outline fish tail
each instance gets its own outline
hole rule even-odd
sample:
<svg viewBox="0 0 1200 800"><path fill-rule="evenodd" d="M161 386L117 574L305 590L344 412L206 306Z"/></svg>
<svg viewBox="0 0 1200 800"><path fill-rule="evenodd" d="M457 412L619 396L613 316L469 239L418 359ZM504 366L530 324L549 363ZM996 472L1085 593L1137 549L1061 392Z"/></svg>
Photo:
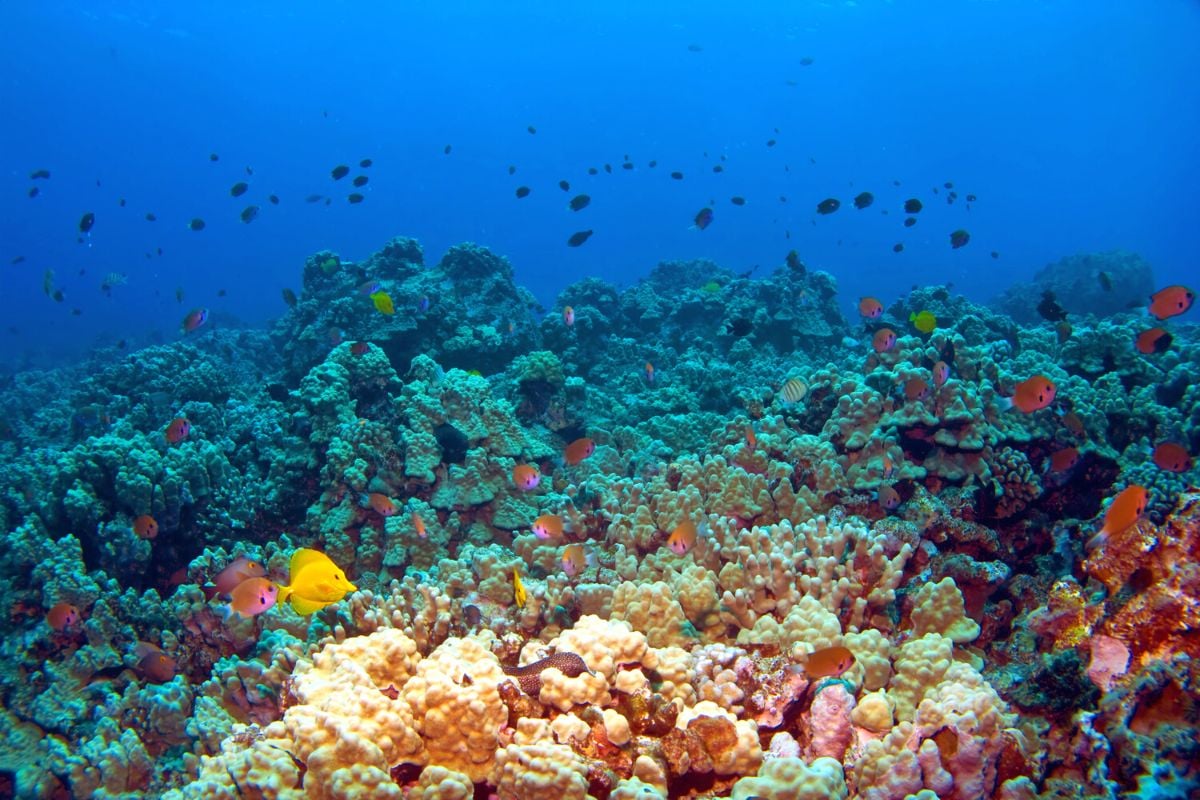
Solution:
<svg viewBox="0 0 1200 800"><path fill-rule="evenodd" d="M1013 399L1010 397L998 397L996 401L998 408L1002 411L1011 411L1014 407Z"/></svg>
<svg viewBox="0 0 1200 800"><path fill-rule="evenodd" d="M288 601L289 597L293 594L293 588L291 587L276 583L275 585L278 591L276 602L282 604Z"/></svg>

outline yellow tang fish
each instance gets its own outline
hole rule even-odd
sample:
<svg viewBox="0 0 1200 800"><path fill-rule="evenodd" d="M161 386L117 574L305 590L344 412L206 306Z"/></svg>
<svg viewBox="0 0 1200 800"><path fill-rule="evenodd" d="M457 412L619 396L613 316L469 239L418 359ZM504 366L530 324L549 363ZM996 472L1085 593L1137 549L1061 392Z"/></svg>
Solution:
<svg viewBox="0 0 1200 800"><path fill-rule="evenodd" d="M371 294L370 297L376 309L381 313L387 315L394 315L394 306L389 294L383 291L378 291Z"/></svg>
<svg viewBox="0 0 1200 800"><path fill-rule="evenodd" d="M343 571L325 553L301 547L294 552L289 565L290 585L280 585L277 599L279 603L289 602L297 613L303 615L311 614L330 604L338 602L347 594L358 589L347 579Z"/></svg>
<svg viewBox="0 0 1200 800"><path fill-rule="evenodd" d="M527 595L525 588L520 578L518 569L514 567L513 572L513 582L514 600L521 609L525 606Z"/></svg>
<svg viewBox="0 0 1200 800"><path fill-rule="evenodd" d="M935 315L931 312L927 310L923 310L918 313L910 313L909 320L918 331L925 334L931 333L937 326L937 320Z"/></svg>

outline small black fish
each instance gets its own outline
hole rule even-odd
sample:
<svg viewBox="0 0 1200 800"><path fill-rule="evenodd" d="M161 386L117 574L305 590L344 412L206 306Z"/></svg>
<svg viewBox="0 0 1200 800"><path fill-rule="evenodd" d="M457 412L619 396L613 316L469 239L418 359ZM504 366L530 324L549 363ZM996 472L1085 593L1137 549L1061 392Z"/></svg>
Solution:
<svg viewBox="0 0 1200 800"><path fill-rule="evenodd" d="M806 275L807 271L805 266L800 259L796 250L792 249L787 254L785 258L786 265L791 271L795 272L802 277Z"/></svg>
<svg viewBox="0 0 1200 800"><path fill-rule="evenodd" d="M650 168L656 168L657 164L657 160L652 160L648 162L649 169Z"/></svg>
<svg viewBox="0 0 1200 800"><path fill-rule="evenodd" d="M632 170L634 167L633 163L629 161L622 162L622 168L626 170Z"/></svg>
<svg viewBox="0 0 1200 800"><path fill-rule="evenodd" d="M923 206L922 202L918 199L914 198L910 198L904 202L904 209L907 214L917 214L922 210Z"/></svg>
<svg viewBox="0 0 1200 800"><path fill-rule="evenodd" d="M976 195L972 194L968 194L966 197L967 202L975 202L977 198Z"/></svg>
<svg viewBox="0 0 1200 800"><path fill-rule="evenodd" d="M245 171L248 176L252 176L253 175L253 171L252 167L248 166L245 166Z"/></svg>
<svg viewBox="0 0 1200 800"><path fill-rule="evenodd" d="M1113 287L1111 276L1107 272L1103 271L1098 274L1099 283L1105 292L1112 291Z"/></svg>
<svg viewBox="0 0 1200 800"><path fill-rule="evenodd" d="M364 201L365 197L362 193L352 193L348 195L347 199L350 204L358 204Z"/></svg>
<svg viewBox="0 0 1200 800"><path fill-rule="evenodd" d="M905 219L903 223L905 227L910 227L914 226L917 222L917 218L909 216Z"/></svg>
<svg viewBox="0 0 1200 800"><path fill-rule="evenodd" d="M359 175L354 178L352 182L353 186L357 188L364 186L369 182L369 178L365 175Z"/></svg>
<svg viewBox="0 0 1200 800"><path fill-rule="evenodd" d="M260 207L256 205L251 205L244 208L240 215L240 218L243 223L249 223L255 219L259 213Z"/></svg>
<svg viewBox="0 0 1200 800"><path fill-rule="evenodd" d="M81 233L86 234L93 228L95 221L95 214L92 212L86 212L81 218L78 225L78 228Z"/></svg>
<svg viewBox="0 0 1200 800"><path fill-rule="evenodd" d="M163 255L163 251L162 247L158 247L157 249L157 253L158 257Z"/></svg>
<svg viewBox="0 0 1200 800"><path fill-rule="evenodd" d="M318 194L310 194L305 198L305 202L310 204L320 202L325 196Z"/></svg>
<svg viewBox="0 0 1200 800"><path fill-rule="evenodd" d="M749 334L753 329L753 323L749 318L739 317L734 319L726 321L724 329L727 334L740 338Z"/></svg>
<svg viewBox="0 0 1200 800"><path fill-rule="evenodd" d="M698 44L692 43L687 46L687 49L689 52L698 53L703 51L703 47Z"/></svg>
<svg viewBox="0 0 1200 800"><path fill-rule="evenodd" d="M958 229L950 234L950 242L953 249L958 249L964 246L969 242L970 236L969 232L963 229Z"/></svg>
<svg viewBox="0 0 1200 800"><path fill-rule="evenodd" d="M182 287L178 287L175 291L175 296L178 303L182 303L185 295Z"/></svg>
<svg viewBox="0 0 1200 800"><path fill-rule="evenodd" d="M362 168L370 168L373 163L372 159L368 158L364 158L360 160L359 165Z"/></svg>
<svg viewBox="0 0 1200 800"><path fill-rule="evenodd" d="M738 206L743 206L746 202L745 198L741 196L732 196L731 199L731 203Z"/></svg>
<svg viewBox="0 0 1200 800"><path fill-rule="evenodd" d="M324 200L324 205L329 206L332 204L332 198L330 197L325 197Z"/></svg>
<svg viewBox="0 0 1200 800"><path fill-rule="evenodd" d="M120 339L116 344L117 348L122 350L127 348L127 343L126 339Z"/></svg>
<svg viewBox="0 0 1200 800"><path fill-rule="evenodd" d="M677 180L681 180L684 178L684 174L679 171L675 171L670 173L670 178Z"/></svg>
<svg viewBox="0 0 1200 800"><path fill-rule="evenodd" d="M450 154L452 150L452 146L449 144L445 145L445 146L443 151L445 155L449 155Z"/></svg>
<svg viewBox="0 0 1200 800"><path fill-rule="evenodd" d="M774 147L776 143L776 139L771 139L767 140L766 145L769 148Z"/></svg>
<svg viewBox="0 0 1200 800"><path fill-rule="evenodd" d="M233 185L230 190L230 195L233 197L238 197L246 193L249 187L246 182L238 182Z"/></svg>
<svg viewBox="0 0 1200 800"><path fill-rule="evenodd" d="M218 154L214 152L215 153L210 153L209 160L210 158L210 162L215 162L219 161L219 156Z"/></svg>
<svg viewBox="0 0 1200 800"><path fill-rule="evenodd" d="M568 181L564 180L561 180L557 183L560 189L565 192L570 192L570 185Z"/></svg>
<svg viewBox="0 0 1200 800"><path fill-rule="evenodd" d="M330 173L333 180L340 180L348 174L351 169L345 165L339 165L334 167Z"/></svg>
<svg viewBox="0 0 1200 800"><path fill-rule="evenodd" d="M861 210L871 206L874 200L873 194L865 191L855 197L853 201L855 208Z"/></svg>
<svg viewBox="0 0 1200 800"><path fill-rule="evenodd" d="M219 297L225 297L227 294L227 290L223 288L222 288L218 290L217 295Z"/></svg>
<svg viewBox="0 0 1200 800"><path fill-rule="evenodd" d="M469 627L473 628L479 625L482 620L482 613L478 606L468 604L463 607L463 617L465 622Z"/></svg>
<svg viewBox="0 0 1200 800"><path fill-rule="evenodd" d="M27 259L22 255L18 255L13 258L10 262L10 264L14 265L22 263Z"/></svg>
<svg viewBox="0 0 1200 800"><path fill-rule="evenodd" d="M82 309L75 307L77 308L73 308L71 314L74 316L81 316L82 314Z"/></svg>
<svg viewBox="0 0 1200 800"><path fill-rule="evenodd" d="M594 176L594 175L598 175L599 171L596 167L589 167L588 170L588 174Z"/></svg>
<svg viewBox="0 0 1200 800"><path fill-rule="evenodd" d="M817 213L824 215L832 214L840 208L840 201L834 198L828 198L818 203L816 207Z"/></svg>
<svg viewBox="0 0 1200 800"><path fill-rule="evenodd" d="M60 289L55 289L51 295L54 300L59 303L63 302L65 297L63 291Z"/></svg>
<svg viewBox="0 0 1200 800"><path fill-rule="evenodd" d="M37 197L40 192L39 188L37 186L33 186L28 190L27 194L30 199Z"/></svg>
<svg viewBox="0 0 1200 800"><path fill-rule="evenodd" d="M534 135L537 133L536 128L532 125L527 126L527 128L528 134Z"/></svg>
<svg viewBox="0 0 1200 800"><path fill-rule="evenodd" d="M519 199L526 197L530 194L531 191L529 187L525 186L519 186L515 191L515 196Z"/></svg>
<svg viewBox="0 0 1200 800"><path fill-rule="evenodd" d="M509 165L508 168L508 173L510 176L516 174L514 173L518 170L517 169L514 165Z"/></svg>
<svg viewBox="0 0 1200 800"><path fill-rule="evenodd" d="M120 198L118 203L119 207L123 207L122 208L126 206L126 201L124 197Z"/></svg>
<svg viewBox="0 0 1200 800"><path fill-rule="evenodd" d="M587 241L594 231L590 230L581 231L574 233L568 238L567 243L568 247L578 247Z"/></svg>
<svg viewBox="0 0 1200 800"><path fill-rule="evenodd" d="M157 220L156 214L151 213L145 213L145 220L149 222L153 222Z"/></svg>
<svg viewBox="0 0 1200 800"><path fill-rule="evenodd" d="M806 56L801 58L799 62L801 66L809 66L813 64L815 60L813 57Z"/></svg>
<svg viewBox="0 0 1200 800"><path fill-rule="evenodd" d="M272 194L268 196L269 202L273 205L278 205L280 202L279 196Z"/></svg>
<svg viewBox="0 0 1200 800"><path fill-rule="evenodd" d="M604 164L604 169L606 173L611 174L613 170L611 164L607 163Z"/></svg>
<svg viewBox="0 0 1200 800"><path fill-rule="evenodd" d="M994 259L998 259L1000 254L996 251L992 251L990 256Z"/></svg>
<svg viewBox="0 0 1200 800"><path fill-rule="evenodd" d="M51 175L50 171L45 169L37 169L30 173L30 180L49 179Z"/></svg>
<svg viewBox="0 0 1200 800"><path fill-rule="evenodd" d="M778 199L780 203L786 203L788 202L788 198L784 195L780 195Z"/></svg>
<svg viewBox="0 0 1200 800"><path fill-rule="evenodd" d="M943 184L943 186L947 189L952 189L955 187L954 186L953 182L948 181Z"/></svg>
<svg viewBox="0 0 1200 800"><path fill-rule="evenodd" d="M904 249L903 243L895 243L892 248L893 252L898 253L902 252Z"/></svg>
<svg viewBox="0 0 1200 800"><path fill-rule="evenodd" d="M570 200L568 205L572 211L578 211L587 207L590 203L590 196L583 194L579 194Z"/></svg>
<svg viewBox="0 0 1200 800"><path fill-rule="evenodd" d="M282 298L287 305L293 308L297 305L298 299L294 291L289 288L283 288L281 292Z"/></svg>
<svg viewBox="0 0 1200 800"><path fill-rule="evenodd" d="M724 167L719 164L712 167L712 171L719 174L719 173L723 172L723 168Z"/></svg>

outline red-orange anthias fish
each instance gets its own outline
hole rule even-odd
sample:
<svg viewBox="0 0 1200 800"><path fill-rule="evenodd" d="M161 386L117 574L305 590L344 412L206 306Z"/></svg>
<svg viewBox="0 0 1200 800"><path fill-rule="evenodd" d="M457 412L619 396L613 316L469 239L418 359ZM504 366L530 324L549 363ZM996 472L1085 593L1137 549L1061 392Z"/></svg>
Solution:
<svg viewBox="0 0 1200 800"><path fill-rule="evenodd" d="M1175 473L1188 472L1192 467L1192 460L1190 452L1180 444L1172 442L1163 442L1157 445L1153 453L1154 463L1161 469Z"/></svg>
<svg viewBox="0 0 1200 800"><path fill-rule="evenodd" d="M572 306L569 305L564 307L562 314L564 324L568 327L573 326L575 321L575 312Z"/></svg>
<svg viewBox="0 0 1200 800"><path fill-rule="evenodd" d="M902 501L900 495L894 487L883 483L877 490L877 498L880 508L885 512L889 513L899 507Z"/></svg>
<svg viewBox="0 0 1200 800"><path fill-rule="evenodd" d="M1092 549L1103 544L1113 535L1119 534L1138 522L1146 508L1148 500L1147 490L1139 485L1131 485L1119 493L1111 502L1105 514L1103 526L1087 543L1087 549Z"/></svg>
<svg viewBox="0 0 1200 800"><path fill-rule="evenodd" d="M253 617L270 609L275 606L278 594L278 586L265 577L252 577L243 581L236 586L230 594L229 610L244 617Z"/></svg>
<svg viewBox="0 0 1200 800"><path fill-rule="evenodd" d="M179 443L188 437L191 429L191 423L184 417L177 417L168 426L165 432L165 437L168 443L173 444Z"/></svg>
<svg viewBox="0 0 1200 800"><path fill-rule="evenodd" d="M1055 384L1044 376L1038 375L1016 385L1012 398L1002 398L1000 404L1003 409L1015 408L1024 413L1030 413L1047 407L1055 400L1057 388Z"/></svg>
<svg viewBox="0 0 1200 800"><path fill-rule="evenodd" d="M532 526L532 532L540 539L562 539L564 532L564 522L561 516L554 514L541 514L534 522Z"/></svg>
<svg viewBox="0 0 1200 800"><path fill-rule="evenodd" d="M61 602L50 608L45 618L48 625L56 631L62 631L75 625L82 621L82 616L77 606L65 602Z"/></svg>
<svg viewBox="0 0 1200 800"><path fill-rule="evenodd" d="M164 683L173 679L178 671L178 663L159 647L150 643L139 641L135 647L135 653L139 659L136 670L144 679L157 683Z"/></svg>
<svg viewBox="0 0 1200 800"><path fill-rule="evenodd" d="M907 400L912 401L925 400L930 394L930 388L926 381L918 377L914 377L905 382L904 389L904 393Z"/></svg>
<svg viewBox="0 0 1200 800"><path fill-rule="evenodd" d="M181 325L182 332L186 334L196 330L205 324L209 316L209 312L207 308L196 308L189 312L184 318Z"/></svg>
<svg viewBox="0 0 1200 800"><path fill-rule="evenodd" d="M574 466L589 457L595 452L596 446L595 442L590 438L585 437L574 440L566 446L564 453L564 459L566 464Z"/></svg>
<svg viewBox="0 0 1200 800"><path fill-rule="evenodd" d="M932 367L932 377L934 385L939 389L946 384L950 375L950 366L944 361L939 361Z"/></svg>
<svg viewBox="0 0 1200 800"><path fill-rule="evenodd" d="M808 655L805 665L805 673L811 679L816 679L824 677L837 677L854 665L855 659L850 650L841 646L835 646L817 650Z"/></svg>
<svg viewBox="0 0 1200 800"><path fill-rule="evenodd" d="M655 369L653 364L649 361L647 361L644 366L644 374L646 382L650 384L653 384L655 380Z"/></svg>
<svg viewBox="0 0 1200 800"><path fill-rule="evenodd" d="M369 506L377 513L385 517L389 517L397 513L398 509L396 505L390 498L383 494L379 493L370 493L367 498Z"/></svg>
<svg viewBox="0 0 1200 800"><path fill-rule="evenodd" d="M861 316L868 319L877 319L883 314L883 306L879 300L873 297L862 297L858 304L858 310Z"/></svg>
<svg viewBox="0 0 1200 800"><path fill-rule="evenodd" d="M594 564L594 556L586 550L582 543L574 543L566 546L563 551L561 558L561 563L564 573L569 577L575 577Z"/></svg>
<svg viewBox="0 0 1200 800"><path fill-rule="evenodd" d="M370 344L367 342L357 341L351 344L350 350L353 355L363 355L370 351Z"/></svg>
<svg viewBox="0 0 1200 800"><path fill-rule="evenodd" d="M1077 448L1073 447L1068 447L1057 450L1050 455L1048 462L1048 471L1058 473L1069 471L1079 463L1081 457Z"/></svg>
<svg viewBox="0 0 1200 800"><path fill-rule="evenodd" d="M752 426L746 425L744 429L745 441L750 450L755 450L757 447L757 439L756 434Z"/></svg>
<svg viewBox="0 0 1200 800"><path fill-rule="evenodd" d="M891 328L882 328L875 333L872 340L872 346L875 351L880 353L890 351L894 346L896 342L896 334Z"/></svg>
<svg viewBox="0 0 1200 800"><path fill-rule="evenodd" d="M213 588L215 592L224 595L229 595L240 584L248 579L265 576L266 572L264 565L259 561L246 556L241 556L220 571L213 579Z"/></svg>
<svg viewBox="0 0 1200 800"><path fill-rule="evenodd" d="M703 521L699 526L690 519L685 519L677 525L668 538L667 545L670 550L677 555L685 555L693 549L699 538L707 532L707 523Z"/></svg>
<svg viewBox="0 0 1200 800"><path fill-rule="evenodd" d="M154 518L147 514L138 516L133 522L132 527L134 534L140 538L149 540L154 539L158 535L159 529L158 524Z"/></svg>
<svg viewBox="0 0 1200 800"><path fill-rule="evenodd" d="M428 536L427 530L423 518L415 510L411 514L411 521L419 539L426 539Z"/></svg>
<svg viewBox="0 0 1200 800"><path fill-rule="evenodd" d="M540 484L541 475L536 467L528 464L519 464L514 467L512 475L513 482L521 491L530 491L536 488Z"/></svg>
<svg viewBox="0 0 1200 800"><path fill-rule="evenodd" d="M1173 285L1162 289L1150 296L1149 312L1156 318L1162 320L1182 314L1189 310L1195 300L1195 293L1187 287L1180 285Z"/></svg>

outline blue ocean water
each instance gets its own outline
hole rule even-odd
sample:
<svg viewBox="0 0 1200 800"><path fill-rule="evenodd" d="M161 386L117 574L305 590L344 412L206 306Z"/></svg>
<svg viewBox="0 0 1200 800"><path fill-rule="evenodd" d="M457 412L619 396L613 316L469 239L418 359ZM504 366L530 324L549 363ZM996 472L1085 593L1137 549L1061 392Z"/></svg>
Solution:
<svg viewBox="0 0 1200 800"><path fill-rule="evenodd" d="M954 282L956 290L982 300L1061 256L1120 247L1152 261L1159 284L1192 279L1200 243L1193 193L1200 180L1199 3L1159 2L862 2L609 3L583 7L552 3L29 3L5 7L0 79L6 116L0 196L0 362L37 365L72 359L97 346L173 339L188 309L207 305L215 324L261 324L285 311L280 289L298 289L303 257L325 247L356 260L399 233L420 239L430 264L450 245L472 240L512 259L518 279L548 307L563 286L591 274L629 285L663 259L710 258L730 269L773 268L794 247L808 265L837 275L844 305L869 292L888 300L918 284ZM905 229L901 205L910 196L926 204L917 226ZM370 176L361 205L346 202L357 174ZM970 245L951 250L947 235L959 227L971 231ZM692 229L694 214L707 205L716 212L707 230ZM841 199L840 211L820 217L814 207L827 196ZM106 297L99 286L110 271L129 276ZM849 201L862 190L875 194L874 206L858 212ZM589 208L572 213L566 202L580 191L593 197ZM95 213L94 229L79 243L77 225L85 212ZM588 228L595 233L582 247L567 248L568 235ZM44 293L45 272L52 268L61 303ZM238 214L252 203L262 212L247 225ZM351 175L335 183L329 170L350 164ZM249 182L245 196L230 198L231 185ZM194 216L208 223L201 233L186 228ZM960 197L947 205L948 181ZM315 193L333 202L305 203Z"/></svg>

